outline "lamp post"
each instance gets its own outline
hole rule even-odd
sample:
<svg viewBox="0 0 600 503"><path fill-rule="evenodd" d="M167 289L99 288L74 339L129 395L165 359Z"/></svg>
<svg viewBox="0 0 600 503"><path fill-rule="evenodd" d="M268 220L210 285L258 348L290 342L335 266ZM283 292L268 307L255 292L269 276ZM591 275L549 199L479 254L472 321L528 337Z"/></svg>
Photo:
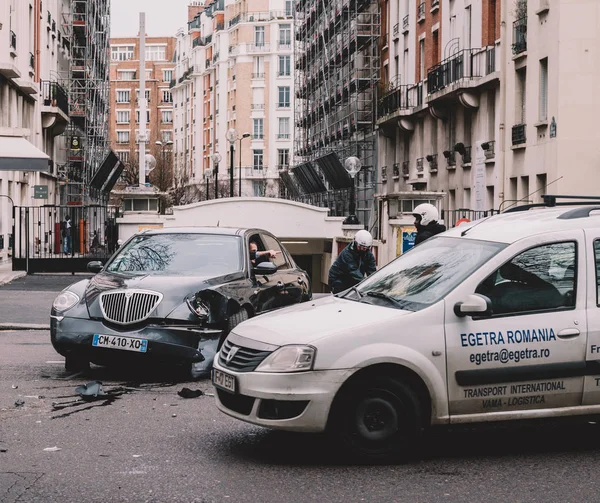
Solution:
<svg viewBox="0 0 600 503"><path fill-rule="evenodd" d="M206 184L206 198L207 202L209 199L210 193L210 184L209 186L210 179L212 175L212 169L211 171L210 169L205 171L204 176Z"/></svg>
<svg viewBox="0 0 600 503"><path fill-rule="evenodd" d="M168 141L163 143L162 141L156 141L155 144L160 147L161 147L162 152L161 163L162 161L161 168L162 168L161 173L161 183L164 179L164 177L166 173L165 166L166 168L165 149L167 146L171 146L173 145L173 141ZM161 191L165 189L165 187L160 187Z"/></svg>
<svg viewBox="0 0 600 503"><path fill-rule="evenodd" d="M230 179L230 197L234 197L234 145L238 138L238 132L232 128L227 131L226 137L230 144L230 173L229 171Z"/></svg>
<svg viewBox="0 0 600 503"><path fill-rule="evenodd" d="M215 199L218 199L218 177L219 163L221 160L221 155L218 153L212 154L212 158L214 166L215 184Z"/></svg>
<svg viewBox="0 0 600 503"><path fill-rule="evenodd" d="M240 139L239 140L239 185L238 192L239 197L242 197L242 191L241 186L242 182L242 150L241 148L242 140L251 136L250 133L244 133Z"/></svg>
<svg viewBox="0 0 600 503"><path fill-rule="evenodd" d="M360 224L356 215L355 190L355 178L356 174L360 171L362 164L360 160L356 157L350 157L345 160L344 166L346 170L349 174L351 178L351 188L349 206L349 214L343 223L349 225L353 225Z"/></svg>

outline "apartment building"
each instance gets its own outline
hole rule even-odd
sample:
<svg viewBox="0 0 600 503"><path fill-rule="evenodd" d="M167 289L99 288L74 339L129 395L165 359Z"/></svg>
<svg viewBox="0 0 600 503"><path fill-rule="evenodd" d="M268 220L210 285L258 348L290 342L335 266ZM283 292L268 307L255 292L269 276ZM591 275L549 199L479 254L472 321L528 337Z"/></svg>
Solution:
<svg viewBox="0 0 600 503"><path fill-rule="evenodd" d="M12 230L12 202L17 206L33 206L59 203L59 187L57 181L60 168L66 161L66 151L62 134L70 123L67 93L63 85L68 75L70 52L70 34L67 22L71 7L71 0L29 0L8 0L0 2L0 259L6 256ZM47 199L33 199L34 185L46 186L48 190Z"/></svg>
<svg viewBox="0 0 600 503"><path fill-rule="evenodd" d="M423 201L431 201L446 210L446 222L452 226L456 217L476 218L491 209L497 210L528 201L539 202L541 194L594 194L600 153L596 147L600 133L591 125L600 108L600 99L584 90L594 88L600 70L599 35L593 27L600 19L600 4L593 0L574 2L566 0L385 0L380 3L385 12L381 45L383 65L378 107L379 149L378 155L380 188L378 196L383 212L381 222L383 232L391 239L414 206Z"/></svg>
<svg viewBox="0 0 600 503"><path fill-rule="evenodd" d="M173 83L175 160L177 169L189 176L191 182L203 187L205 197L213 198L217 187L218 197L231 194L231 144L234 150L233 173L233 196L277 196L279 192L279 172L288 168L292 162L294 97L293 66L293 9L291 0L214 0L203 2L191 2L187 28L177 33L175 82ZM236 131L234 137L227 136L230 130Z"/></svg>
<svg viewBox="0 0 600 503"><path fill-rule="evenodd" d="M138 166L138 138L140 114L139 103L140 37L112 38L110 44L110 141L113 151L126 166ZM173 134L173 101L170 86L174 76L174 63L175 37L146 37L145 62L146 73L145 93L148 104L146 112L146 125L149 138L147 152L155 156L157 163L166 163L171 166ZM134 181L138 181L137 174Z"/></svg>

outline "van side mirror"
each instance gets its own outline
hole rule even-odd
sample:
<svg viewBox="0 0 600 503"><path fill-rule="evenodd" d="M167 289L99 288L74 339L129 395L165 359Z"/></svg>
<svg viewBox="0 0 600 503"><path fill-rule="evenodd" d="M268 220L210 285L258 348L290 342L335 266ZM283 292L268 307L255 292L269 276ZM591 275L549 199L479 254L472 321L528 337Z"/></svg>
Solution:
<svg viewBox="0 0 600 503"><path fill-rule="evenodd" d="M87 264L87 268L88 272L93 273L95 274L100 272L103 268L103 266L102 262L98 261L92 261Z"/></svg>
<svg viewBox="0 0 600 503"><path fill-rule="evenodd" d="M277 272L277 267L274 263L270 262L263 262L254 267L254 273L257 275L271 275Z"/></svg>
<svg viewBox="0 0 600 503"><path fill-rule="evenodd" d="M488 316L492 314L491 301L488 297L480 294L473 294L466 297L464 301L457 302L454 307L454 312L458 317L473 316Z"/></svg>

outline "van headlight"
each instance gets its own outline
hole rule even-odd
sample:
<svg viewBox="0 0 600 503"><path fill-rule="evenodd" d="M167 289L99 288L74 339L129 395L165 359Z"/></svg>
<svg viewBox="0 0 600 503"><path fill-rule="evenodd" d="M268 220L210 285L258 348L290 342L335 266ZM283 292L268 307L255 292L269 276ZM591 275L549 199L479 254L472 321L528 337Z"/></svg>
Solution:
<svg viewBox="0 0 600 503"><path fill-rule="evenodd" d="M56 297L53 303L53 307L56 311L61 312L67 311L73 307L79 302L80 298L75 294L69 291L63 291Z"/></svg>
<svg viewBox="0 0 600 503"><path fill-rule="evenodd" d="M312 370L316 354L316 349L311 346L284 346L271 353L256 369L256 371L265 372L281 373L307 371Z"/></svg>

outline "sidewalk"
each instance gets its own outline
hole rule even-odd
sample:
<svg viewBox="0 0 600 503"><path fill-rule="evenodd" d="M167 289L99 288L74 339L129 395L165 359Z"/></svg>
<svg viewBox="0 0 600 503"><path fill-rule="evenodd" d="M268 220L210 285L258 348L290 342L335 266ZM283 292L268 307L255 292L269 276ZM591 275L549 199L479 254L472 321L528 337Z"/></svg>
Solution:
<svg viewBox="0 0 600 503"><path fill-rule="evenodd" d="M12 262L11 258L6 260L0 260L0 285L5 285L3 284L9 283L18 278L26 276L26 271L12 271Z"/></svg>

